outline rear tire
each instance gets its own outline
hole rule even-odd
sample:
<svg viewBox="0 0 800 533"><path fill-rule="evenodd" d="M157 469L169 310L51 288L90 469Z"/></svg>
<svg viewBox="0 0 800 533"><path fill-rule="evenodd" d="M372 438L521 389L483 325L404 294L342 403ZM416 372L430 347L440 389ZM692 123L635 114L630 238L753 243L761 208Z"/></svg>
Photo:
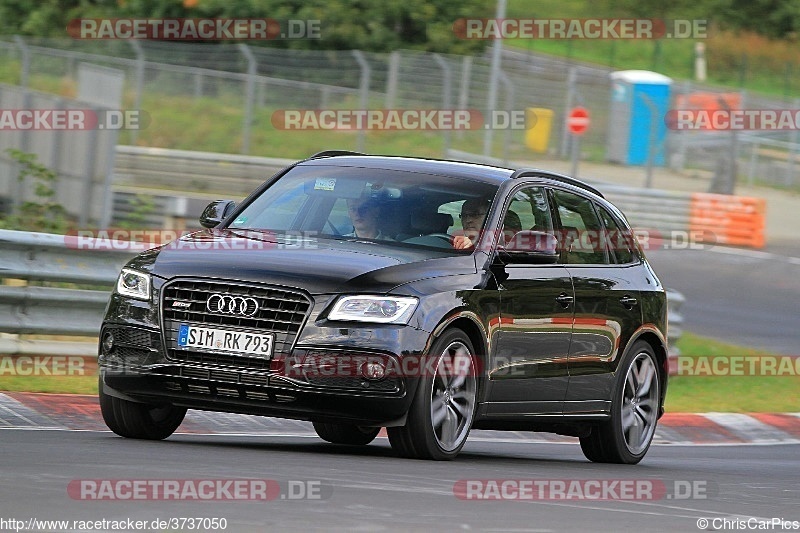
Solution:
<svg viewBox="0 0 800 533"><path fill-rule="evenodd" d="M435 369L434 375L423 375L417 378L417 389L405 426L386 428L390 443L397 454L403 457L420 459L451 460L456 457L466 442L475 415L477 390L477 381L473 346L467 335L461 329L453 328L443 333L434 344L428 357L436 359L432 365L421 365L426 369Z"/></svg>
<svg viewBox="0 0 800 533"><path fill-rule="evenodd" d="M313 427L320 438L331 443L349 445L367 445L375 439L381 428L371 428L348 424L340 424L320 422L313 422Z"/></svg>
<svg viewBox="0 0 800 533"><path fill-rule="evenodd" d="M589 436L580 438L581 447L584 454L590 461L602 463L636 464L642 460L649 448L656 429L659 409L662 372L659 366L652 347L644 341L639 341L634 344L618 370L614 394L611 406L611 419L595 426Z"/></svg>
<svg viewBox="0 0 800 533"><path fill-rule="evenodd" d="M141 403L137 403L114 397L103 392L102 378L99 384L99 400L101 411L104 421L111 431L123 437L130 438L152 440L162 440L170 436L181 424L187 411L185 408L179 408L169 404L162 404L156 405Z"/></svg>

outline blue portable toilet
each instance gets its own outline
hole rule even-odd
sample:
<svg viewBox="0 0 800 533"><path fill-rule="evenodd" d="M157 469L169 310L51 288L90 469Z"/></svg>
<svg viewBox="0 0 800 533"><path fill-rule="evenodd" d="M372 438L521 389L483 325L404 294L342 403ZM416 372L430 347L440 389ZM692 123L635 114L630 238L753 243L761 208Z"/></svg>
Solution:
<svg viewBox="0 0 800 533"><path fill-rule="evenodd" d="M651 143L655 143L654 165L664 166L665 159L665 140L667 131L665 117L669 108L672 79L659 73L639 70L611 72L611 98L607 152L607 157L609 161L630 165L646 165Z"/></svg>

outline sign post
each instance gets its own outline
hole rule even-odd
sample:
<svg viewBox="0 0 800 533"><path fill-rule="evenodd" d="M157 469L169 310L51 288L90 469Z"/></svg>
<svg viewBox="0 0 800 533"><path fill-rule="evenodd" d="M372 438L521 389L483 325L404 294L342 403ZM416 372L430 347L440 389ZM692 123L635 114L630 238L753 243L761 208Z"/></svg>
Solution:
<svg viewBox="0 0 800 533"><path fill-rule="evenodd" d="M567 129L571 135L572 151L571 172L571 176L577 178L578 163L580 152L580 140L582 136L588 129L590 122L590 118L588 110L582 107L576 107L571 109L566 122Z"/></svg>

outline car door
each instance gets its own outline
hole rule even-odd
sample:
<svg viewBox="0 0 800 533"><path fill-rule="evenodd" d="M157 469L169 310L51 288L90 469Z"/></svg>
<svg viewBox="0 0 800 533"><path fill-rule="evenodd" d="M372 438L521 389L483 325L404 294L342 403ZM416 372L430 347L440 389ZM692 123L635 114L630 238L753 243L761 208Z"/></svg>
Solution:
<svg viewBox="0 0 800 533"><path fill-rule="evenodd" d="M490 394L486 414L502 417L548 414L560 415L569 379L567 362L573 319L573 289L568 270L561 264L505 264L497 260L493 268L500 294L500 316L495 328L495 343L489 376ZM500 220L521 225L522 229L553 233L552 213L545 189L539 186L526 186L513 193ZM498 239L500 247L506 237L501 234Z"/></svg>
<svg viewBox="0 0 800 533"><path fill-rule="evenodd" d="M569 354L569 384L564 405L564 412L578 414L606 411L609 407L611 391L613 387L613 373L626 342L641 323L638 289L631 275L633 256L631 249L615 251L609 242L609 235L614 235L615 225L609 233L606 226L614 222L613 217L592 199L570 191L554 189L552 195L564 244L563 261L572 279L575 293L575 309L572 338Z"/></svg>

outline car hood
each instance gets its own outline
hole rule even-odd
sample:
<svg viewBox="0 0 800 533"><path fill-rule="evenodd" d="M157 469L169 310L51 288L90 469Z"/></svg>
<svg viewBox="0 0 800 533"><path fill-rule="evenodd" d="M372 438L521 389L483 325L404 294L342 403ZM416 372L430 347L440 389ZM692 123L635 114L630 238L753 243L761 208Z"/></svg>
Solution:
<svg viewBox="0 0 800 533"><path fill-rule="evenodd" d="M434 250L360 241L291 237L260 232L219 229L210 229L189 234L161 247L142 253L130 262L130 266L163 278L191 277L227 279L294 287L305 290L312 294L326 294L355 291L386 292L399 285L420 279L457 274L472 273L476 271L473 257Z"/></svg>

